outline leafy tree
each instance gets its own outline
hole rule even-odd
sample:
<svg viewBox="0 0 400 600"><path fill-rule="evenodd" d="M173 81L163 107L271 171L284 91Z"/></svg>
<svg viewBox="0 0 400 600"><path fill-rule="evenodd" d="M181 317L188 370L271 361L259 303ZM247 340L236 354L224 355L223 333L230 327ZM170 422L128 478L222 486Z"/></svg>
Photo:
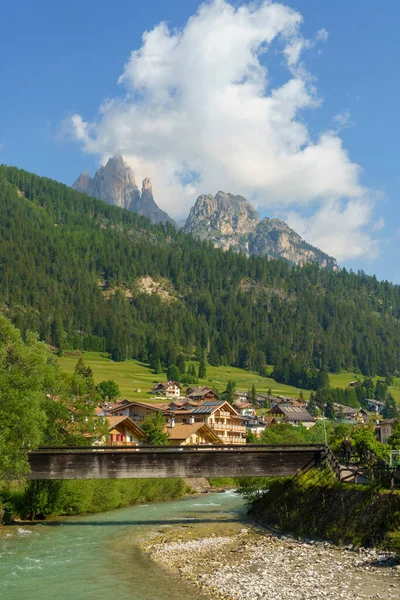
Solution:
<svg viewBox="0 0 400 600"><path fill-rule="evenodd" d="M159 411L153 415L148 415L143 421L140 426L142 430L145 435L145 443L150 445L159 446L168 445L169 441L169 435L165 428L166 426L165 420L163 416Z"/></svg>
<svg viewBox="0 0 400 600"><path fill-rule="evenodd" d="M54 387L57 374L56 364L50 360L45 344L39 342L36 335L28 333L25 343L20 334L4 316L0 315L0 478L15 477L23 476L28 470L27 452L37 447L43 440L43 427L47 418L40 402L45 398L46 392L51 392Z"/></svg>
<svg viewBox="0 0 400 600"><path fill-rule="evenodd" d="M155 368L154 369L154 373L157 374L161 374L162 372L162 368L160 359L158 358L156 362Z"/></svg>
<svg viewBox="0 0 400 600"><path fill-rule="evenodd" d="M251 444L255 444L259 442L259 440L255 434L253 432L249 430L247 433L246 438L246 443Z"/></svg>
<svg viewBox="0 0 400 600"><path fill-rule="evenodd" d="M396 418L398 417L400 412L395 400L391 393L388 393L385 400L385 405L383 411L383 417L386 419Z"/></svg>
<svg viewBox="0 0 400 600"><path fill-rule="evenodd" d="M181 373L179 369L176 365L170 365L167 370L167 375L168 381L175 381L180 382L181 380Z"/></svg>
<svg viewBox="0 0 400 600"><path fill-rule="evenodd" d="M395 423L395 424L392 430L392 435L388 438L387 442L391 449L396 450L400 450L400 420Z"/></svg>
<svg viewBox="0 0 400 600"><path fill-rule="evenodd" d="M111 402L111 401L120 396L120 391L118 386L114 380L110 379L111 380L106 380L99 383L97 387L97 390L103 400L107 400Z"/></svg>

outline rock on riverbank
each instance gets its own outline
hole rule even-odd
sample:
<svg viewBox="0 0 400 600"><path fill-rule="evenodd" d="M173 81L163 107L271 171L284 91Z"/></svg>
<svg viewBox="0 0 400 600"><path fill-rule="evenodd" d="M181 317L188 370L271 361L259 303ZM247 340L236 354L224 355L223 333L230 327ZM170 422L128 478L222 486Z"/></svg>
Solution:
<svg viewBox="0 0 400 600"><path fill-rule="evenodd" d="M339 548L323 542L303 542L290 537L274 535L262 530L243 529L240 533L221 535L220 531L207 537L198 537L195 525L164 532L144 543L143 547L156 562L194 582L212 597L228 600L359 600L375 599L396 600L400 599L400 579L393 556L375 551L362 549L357 552Z"/></svg>

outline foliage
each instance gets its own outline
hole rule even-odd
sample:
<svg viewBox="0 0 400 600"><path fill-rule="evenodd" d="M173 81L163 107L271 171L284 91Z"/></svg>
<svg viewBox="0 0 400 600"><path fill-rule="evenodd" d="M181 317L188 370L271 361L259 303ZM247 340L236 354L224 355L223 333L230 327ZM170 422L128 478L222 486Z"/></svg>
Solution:
<svg viewBox="0 0 400 600"><path fill-rule="evenodd" d="M48 481L32 481L24 485L23 490L13 492L7 496L8 509L16 518L43 519L51 515L69 515L99 512L150 501L166 500L178 497L189 491L183 479L142 479L78 480Z"/></svg>
<svg viewBox="0 0 400 600"><path fill-rule="evenodd" d="M164 445L168 445L169 439L169 435L165 428L165 420L162 413L158 412L153 415L149 415L141 422L140 426L142 430L145 435L145 443L151 445L160 446Z"/></svg>
<svg viewBox="0 0 400 600"><path fill-rule="evenodd" d="M168 381L173 381L180 382L181 380L181 373L179 368L175 365L170 365L167 370L167 377Z"/></svg>
<svg viewBox="0 0 400 600"><path fill-rule="evenodd" d="M199 379L203 379L206 377L207 373L207 367L206 352L202 350L200 357L199 365L198 374Z"/></svg>
<svg viewBox="0 0 400 600"><path fill-rule="evenodd" d="M230 403L232 403L233 402L235 398L234 393L236 386L235 382L230 380L229 380L227 384L227 386L226 390L224 394L224 398Z"/></svg>
<svg viewBox="0 0 400 600"><path fill-rule="evenodd" d="M28 471L27 454L28 450L35 449L43 440L43 428L46 421L46 415L42 403L46 397L45 393L51 391L56 387L57 368L55 362L51 359L44 344L39 342L34 334L27 334L26 343L22 340L21 335L4 316L0 315L0 478L7 477L20 477Z"/></svg>
<svg viewBox="0 0 400 600"><path fill-rule="evenodd" d="M296 477L290 478L279 478L250 482L249 486L241 486L240 490L251 504L251 513L257 521L278 528L282 531L308 538L323 538L338 544L353 544L357 546L379 546L396 551L398 547L400 523L400 493L387 493L357 485L341 485L335 481L329 471L318 469L313 469Z"/></svg>
<svg viewBox="0 0 400 600"><path fill-rule="evenodd" d="M387 442L391 449L396 450L400 450L400 420L398 420L393 427L391 436L388 438Z"/></svg>
<svg viewBox="0 0 400 600"><path fill-rule="evenodd" d="M103 400L106 400L110 402L119 397L120 397L120 391L118 386L114 380L110 379L100 382L97 387L97 390Z"/></svg>

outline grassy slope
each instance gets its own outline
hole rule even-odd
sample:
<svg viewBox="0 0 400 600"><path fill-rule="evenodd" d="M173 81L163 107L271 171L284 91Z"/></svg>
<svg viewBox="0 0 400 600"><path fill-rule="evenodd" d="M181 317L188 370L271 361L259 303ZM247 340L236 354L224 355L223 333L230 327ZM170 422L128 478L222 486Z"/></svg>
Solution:
<svg viewBox="0 0 400 600"><path fill-rule="evenodd" d="M118 363L110 360L105 353L83 352L83 358L86 364L92 368L96 382L108 379L114 379L120 388L121 396L128 399L155 401L154 396L148 394L154 383L165 380L165 374L156 375L144 364L134 360L130 360ZM237 389L244 390L250 390L254 382L257 391L261 393L271 389L274 395L283 395L291 397L298 396L299 390L294 387L277 383L271 378L266 378L239 368L231 367L214 367L207 365L207 378L200 380L200 385L217 386L220 391L224 390L229 379L235 381ZM65 355L59 358L60 368L69 374L73 373L79 354ZM309 392L304 391L304 397L308 398ZM138 387L141 392L135 392Z"/></svg>
<svg viewBox="0 0 400 600"><path fill-rule="evenodd" d="M108 379L115 379L121 391L121 396L128 399L147 400L156 400L148 392L155 382L165 380L165 375L156 375L144 364L133 360L117 363L110 360L105 353L84 352L83 357L86 363L92 368L96 382ZM229 379L235 381L237 389L244 390L250 390L254 382L257 392L266 392L271 388L273 395L282 395L290 397L298 396L300 390L294 387L277 383L270 377L262 377L257 374L233 367L214 367L207 365L207 378L200 381L202 385L216 386L220 391L224 390ZM80 353L75 353L71 355L65 355L59 358L59 362L63 371L71 374L74 369ZM356 378L351 372L330 376L331 384L338 387L345 387ZM395 397L400 401L400 387L396 385L390 388ZM309 391L302 391L306 400L309 396ZM142 392L135 392L138 387Z"/></svg>

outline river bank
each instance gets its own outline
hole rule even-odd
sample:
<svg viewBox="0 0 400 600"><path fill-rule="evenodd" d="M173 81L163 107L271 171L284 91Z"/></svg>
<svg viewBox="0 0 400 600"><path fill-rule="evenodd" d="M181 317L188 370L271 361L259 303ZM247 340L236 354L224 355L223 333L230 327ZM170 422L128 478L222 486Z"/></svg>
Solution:
<svg viewBox="0 0 400 600"><path fill-rule="evenodd" d="M282 536L254 526L242 527L239 532L221 523L211 532L201 525L193 524L161 531L158 535L144 541L141 548L157 563L169 571L179 573L182 578L191 582L212 598L228 600L358 600L378 599L397 600L400 596L400 573L393 554L379 552L373 549L361 549L355 552L347 548L340 549L326 542L303 541L287 536Z"/></svg>

